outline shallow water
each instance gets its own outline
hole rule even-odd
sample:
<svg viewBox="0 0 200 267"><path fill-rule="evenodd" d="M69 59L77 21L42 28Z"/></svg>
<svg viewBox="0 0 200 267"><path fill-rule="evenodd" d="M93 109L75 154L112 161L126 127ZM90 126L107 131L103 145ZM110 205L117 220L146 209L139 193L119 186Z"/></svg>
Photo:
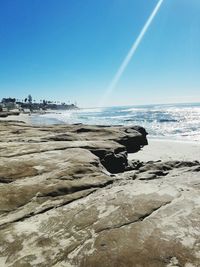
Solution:
<svg viewBox="0 0 200 267"><path fill-rule="evenodd" d="M41 115L33 115L31 118L33 124L43 124L72 123L77 123L101 125L139 125L145 127L151 137L160 138L176 139L196 141L200 141L200 102L195 104L180 104L133 106L110 107L106 108L100 108L82 109L71 111L59 111L52 113Z"/></svg>

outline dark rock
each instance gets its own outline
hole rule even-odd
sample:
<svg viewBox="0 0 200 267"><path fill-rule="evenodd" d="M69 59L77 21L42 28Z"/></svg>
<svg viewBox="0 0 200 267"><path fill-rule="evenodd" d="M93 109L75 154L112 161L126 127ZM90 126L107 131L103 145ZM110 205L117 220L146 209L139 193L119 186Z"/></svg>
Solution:
<svg viewBox="0 0 200 267"><path fill-rule="evenodd" d="M129 161L128 164L127 168L126 169L127 171L134 170L138 170L145 165L140 161L138 160L131 160L133 161Z"/></svg>
<svg viewBox="0 0 200 267"><path fill-rule="evenodd" d="M130 153L134 153L140 150L142 146L148 145L147 137L146 139L147 134L146 130L143 127L135 126L134 127L124 128L124 132L127 134L119 140L119 143L123 145L127 148L127 152Z"/></svg>
<svg viewBox="0 0 200 267"><path fill-rule="evenodd" d="M0 117L6 117L14 115L15 116L17 116L21 113L17 111L3 111L1 112L0 113Z"/></svg>
<svg viewBox="0 0 200 267"><path fill-rule="evenodd" d="M110 154L106 154L104 158L101 161L101 162L103 165L109 172L114 173L124 172L127 166L128 166L128 162L126 153L121 153L117 154L113 153L108 153Z"/></svg>

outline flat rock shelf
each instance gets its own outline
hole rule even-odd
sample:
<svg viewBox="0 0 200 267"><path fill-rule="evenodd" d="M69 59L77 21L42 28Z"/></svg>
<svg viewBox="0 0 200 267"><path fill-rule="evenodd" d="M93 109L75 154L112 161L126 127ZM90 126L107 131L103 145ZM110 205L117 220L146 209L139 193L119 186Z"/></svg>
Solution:
<svg viewBox="0 0 200 267"><path fill-rule="evenodd" d="M143 162L133 159L128 161L128 153L136 153L142 147L148 144L145 129L138 126L129 127L117 126L113 127L105 126L88 126L80 124L71 125L35 126L13 121L0 121L0 267L51 267L200 267L200 161L153 161Z"/></svg>

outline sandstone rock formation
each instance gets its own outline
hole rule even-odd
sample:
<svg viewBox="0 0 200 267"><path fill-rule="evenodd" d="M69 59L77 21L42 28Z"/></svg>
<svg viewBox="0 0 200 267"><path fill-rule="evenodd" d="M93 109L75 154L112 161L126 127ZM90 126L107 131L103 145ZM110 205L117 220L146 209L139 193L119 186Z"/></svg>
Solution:
<svg viewBox="0 0 200 267"><path fill-rule="evenodd" d="M139 150L143 146L147 144L146 131L140 127L109 127L76 125L32 126L20 123L0 122L0 267L12 267L48 266L61 267L171 267L200 267L200 165L198 161L190 162L141 162L137 161L127 162L127 152Z"/></svg>
<svg viewBox="0 0 200 267"><path fill-rule="evenodd" d="M20 112L18 111L0 111L0 118L3 118L14 115L15 116L20 114Z"/></svg>

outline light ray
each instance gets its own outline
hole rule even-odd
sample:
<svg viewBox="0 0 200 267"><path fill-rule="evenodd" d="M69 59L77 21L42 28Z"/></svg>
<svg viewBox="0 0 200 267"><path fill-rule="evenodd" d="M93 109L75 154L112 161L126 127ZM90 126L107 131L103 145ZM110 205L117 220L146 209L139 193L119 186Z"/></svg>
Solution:
<svg viewBox="0 0 200 267"><path fill-rule="evenodd" d="M101 104L100 102L99 106L102 106L111 94L115 88L121 77L135 53L143 38L145 34L149 28L152 22L159 10L164 0L159 0L159 1L148 19L137 38L133 44L131 48L120 66L111 82L103 96L102 99Z"/></svg>

